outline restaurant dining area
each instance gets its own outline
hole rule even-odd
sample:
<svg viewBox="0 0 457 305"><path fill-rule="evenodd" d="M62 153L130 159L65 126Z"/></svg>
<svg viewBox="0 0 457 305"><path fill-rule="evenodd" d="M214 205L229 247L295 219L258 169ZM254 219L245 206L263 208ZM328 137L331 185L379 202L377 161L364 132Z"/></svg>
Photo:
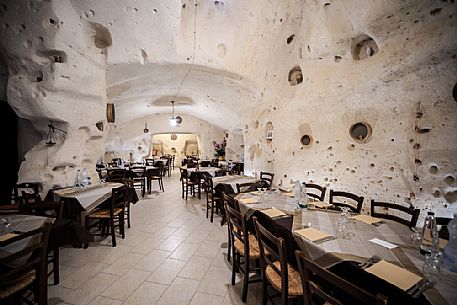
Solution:
<svg viewBox="0 0 457 305"><path fill-rule="evenodd" d="M457 4L453 1L325 0L246 1L178 0L0 0L0 127L3 131L3 177L0 186L0 305L330 305L457 305Z"/></svg>

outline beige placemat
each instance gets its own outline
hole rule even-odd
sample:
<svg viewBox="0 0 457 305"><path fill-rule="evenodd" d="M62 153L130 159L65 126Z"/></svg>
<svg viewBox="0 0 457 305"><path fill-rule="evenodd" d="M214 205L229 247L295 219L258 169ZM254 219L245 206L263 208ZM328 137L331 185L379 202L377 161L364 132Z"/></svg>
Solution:
<svg viewBox="0 0 457 305"><path fill-rule="evenodd" d="M405 291L409 289L423 279L419 276L405 269L384 260L382 260L365 269L368 272L392 284Z"/></svg>
<svg viewBox="0 0 457 305"><path fill-rule="evenodd" d="M7 241L9 239L14 237L18 235L18 234L11 232L0 236L0 241Z"/></svg>
<svg viewBox="0 0 457 305"><path fill-rule="evenodd" d="M269 209L261 210L262 213L270 217L271 218L283 216L286 216L287 214L275 208L271 208Z"/></svg>
<svg viewBox="0 0 457 305"><path fill-rule="evenodd" d="M332 204L327 203L319 201L311 201L310 200L309 205L314 205L315 208L326 209L333 206Z"/></svg>
<svg viewBox="0 0 457 305"><path fill-rule="evenodd" d="M330 237L332 236L328 234L317 229L310 227L309 228L305 228L300 230L295 231L297 234L313 242L316 242Z"/></svg>
<svg viewBox="0 0 457 305"><path fill-rule="evenodd" d="M259 203L259 201L257 199L250 197L246 198L243 198L239 199L240 202L244 204L248 204Z"/></svg>
<svg viewBox="0 0 457 305"><path fill-rule="evenodd" d="M362 215L356 215L351 217L351 218L365 223L368 224L372 225L373 224L377 224L383 221L381 218L371 217L373 216L368 215L364 215L360 214Z"/></svg>

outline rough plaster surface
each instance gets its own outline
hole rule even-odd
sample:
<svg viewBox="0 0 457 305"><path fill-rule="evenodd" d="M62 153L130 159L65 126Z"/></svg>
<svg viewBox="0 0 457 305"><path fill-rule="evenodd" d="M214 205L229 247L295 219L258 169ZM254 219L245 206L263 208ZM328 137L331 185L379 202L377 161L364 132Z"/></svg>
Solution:
<svg viewBox="0 0 457 305"><path fill-rule="evenodd" d="M227 152L233 159L244 158L247 172L274 171L276 183L292 178L316 182L334 189L349 190L365 196L367 208L370 199L412 204L441 213L457 209L457 140L457 103L451 95L457 80L457 2L442 0L372 0L322 1L318 0L258 1L254 0L238 1L118 1L98 0L26 1L0 0L1 57L8 72L0 68L0 80L8 78L8 88L0 88L19 116L32 120L34 128L45 137L47 120L54 120L69 133L54 147L46 147L43 141L29 151L20 171L20 180L38 180L50 185L70 181L77 167L90 166L105 153L142 148L146 154L151 141L150 136L142 134L145 118L152 133L172 132L166 121L170 111L170 100L176 100L178 113L185 119L179 131L199 133L205 153L211 151L212 141L229 133ZM358 121L371 125L372 135L363 143L351 139L349 128ZM105 120L105 105L108 100L116 105L116 123L108 125ZM299 141L305 133L312 137L312 144L305 146ZM105 122L103 133L94 127L99 120ZM273 140L266 140L266 132L272 132ZM186 125L195 118L195 124Z"/></svg>

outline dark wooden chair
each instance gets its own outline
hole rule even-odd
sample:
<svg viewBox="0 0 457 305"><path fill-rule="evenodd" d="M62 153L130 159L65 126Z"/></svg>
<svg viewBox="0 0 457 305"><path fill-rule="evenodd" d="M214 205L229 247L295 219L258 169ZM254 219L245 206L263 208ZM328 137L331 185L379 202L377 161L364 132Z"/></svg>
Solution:
<svg viewBox="0 0 457 305"><path fill-rule="evenodd" d="M222 206L223 198L219 196L215 192L213 184L212 177L205 175L203 176L204 180L206 196L206 218L210 217L209 216L209 211L211 211L210 221L213 222L214 214L214 213L215 208L217 213L218 207L221 211L222 210Z"/></svg>
<svg viewBox="0 0 457 305"><path fill-rule="evenodd" d="M184 193L186 201L188 199L188 195L189 193L194 196L196 191L198 192L200 198L200 192L201 192L200 188L200 184L198 180L192 181L190 178L186 169L180 168L180 178L182 186L182 198L184 198Z"/></svg>
<svg viewBox="0 0 457 305"><path fill-rule="evenodd" d="M267 183L262 180L263 181L253 182L249 182L237 184L236 183L237 193L245 193L255 191L259 190L257 189L260 188L267 188Z"/></svg>
<svg viewBox="0 0 457 305"><path fill-rule="evenodd" d="M125 208L127 201L127 186L125 185L118 188L112 189L112 195L107 206L98 208L90 212L86 216L86 228L90 229L95 226L101 226L101 231L100 235L104 236L106 232L110 232L112 240L112 246L116 248L116 237L115 226L117 223L122 238L125 238L125 230L124 226L125 222Z"/></svg>
<svg viewBox="0 0 457 305"><path fill-rule="evenodd" d="M280 297L281 305L287 305L289 299L295 299L302 298L303 290L299 272L294 269L287 261L287 252L285 242L283 238L275 236L258 222L256 217L253 217L260 254L262 281L262 305L267 305L267 299L271 297L268 295L267 286L270 284Z"/></svg>
<svg viewBox="0 0 457 305"><path fill-rule="evenodd" d="M133 187L140 190L142 195L142 197L144 197L146 188L146 174L145 176L146 167L144 166L133 166L135 167L131 167L129 173L130 173L130 177L128 178L132 179L133 183Z"/></svg>
<svg viewBox="0 0 457 305"><path fill-rule="evenodd" d="M23 205L24 202L22 193L24 192L35 195L39 195L39 191L41 184L36 182L26 182L24 183L20 183L15 185L10 196L3 199L5 201L0 203L0 214L13 214L22 213Z"/></svg>
<svg viewBox="0 0 457 305"><path fill-rule="evenodd" d="M328 188L315 184L309 183L305 183L307 193L308 197L310 197L316 200L323 202L325 197L326 189ZM310 191L311 189L311 193Z"/></svg>
<svg viewBox="0 0 457 305"><path fill-rule="evenodd" d="M202 167L209 167L211 165L211 161L207 160L203 160L199 162L201 168Z"/></svg>
<svg viewBox="0 0 457 305"><path fill-rule="evenodd" d="M235 209L231 207L225 202L224 206L228 221L229 234L230 238L230 248L232 251L232 273L231 284L235 285L236 272L239 271L243 278L242 301L246 303L248 291L248 284L261 281L261 278L253 279L250 280L249 273L255 272L260 273L259 263L260 257L260 252L257 240L254 234L248 233L246 222L246 216L241 215L241 213ZM257 261L254 266L252 265L253 261Z"/></svg>
<svg viewBox="0 0 457 305"><path fill-rule="evenodd" d="M226 204L227 205L237 211L240 211L239 205L238 201L234 198L233 194L226 194L224 191L222 194L224 204L224 208ZM232 252L231 241L230 229L228 226L228 246L227 259L230 263L231 257L231 250ZM227 221L227 215L225 212L221 221L221 225L224 225Z"/></svg>
<svg viewBox="0 0 457 305"><path fill-rule="evenodd" d="M335 274L321 267L307 258L302 252L298 250L295 252L299 269L303 291L304 305L318 304L341 305L345 304L372 305L387 305L387 298L380 294L374 296Z"/></svg>
<svg viewBox="0 0 457 305"><path fill-rule="evenodd" d="M158 167L157 167L153 169L148 169L146 174L147 180L147 187L149 195L151 193L152 185L152 181L157 181L159 186L159 190L161 190L164 192L163 178L165 175L165 168L162 163L158 163Z"/></svg>
<svg viewBox="0 0 457 305"><path fill-rule="evenodd" d="M371 216L381 218L392 220L398 222L407 226L411 228L415 227L420 213L420 209L417 209L412 206L407 207L397 204L390 203L371 200ZM393 214L388 213L393 210L397 212L401 212L402 215L408 215L410 216L409 220Z"/></svg>
<svg viewBox="0 0 457 305"><path fill-rule="evenodd" d="M110 182L116 182L123 183L124 179L126 178L127 172L125 169L108 169L107 172L107 176L105 180L105 181Z"/></svg>
<svg viewBox="0 0 457 305"><path fill-rule="evenodd" d="M260 172L260 179L266 182L267 184L267 188L270 189L272 185L274 176L274 173L264 172Z"/></svg>
<svg viewBox="0 0 457 305"><path fill-rule="evenodd" d="M0 256L0 304L21 304L24 300L22 297L24 293L30 290L33 292L34 304L43 305L47 305L47 262L46 257L50 228L50 224L45 224L43 227L24 233L19 234L19 236L12 238L8 245L14 246L16 244L26 243L26 247L19 247L21 251ZM13 262L19 259L25 260L25 263L12 267ZM37 239L37 242L27 243L25 239Z"/></svg>
<svg viewBox="0 0 457 305"><path fill-rule="evenodd" d="M360 214L362 207L364 199L364 197L362 196L358 196L352 193L340 191L336 191L330 190L330 196L329 203L333 205L333 209L339 210L339 207L347 207L353 212L358 213ZM339 197L336 199L335 201L335 197Z"/></svg>
<svg viewBox="0 0 457 305"><path fill-rule="evenodd" d="M454 218L440 217L435 217L436 220L439 232L438 230L438 232L439 238L446 239L444 240L449 240L450 236L449 237L449 232L447 227L448 223Z"/></svg>

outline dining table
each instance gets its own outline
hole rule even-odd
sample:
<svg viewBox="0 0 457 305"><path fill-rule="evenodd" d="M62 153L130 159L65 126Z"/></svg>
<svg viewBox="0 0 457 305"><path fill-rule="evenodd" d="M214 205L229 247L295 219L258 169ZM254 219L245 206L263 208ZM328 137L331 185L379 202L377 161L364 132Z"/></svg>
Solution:
<svg viewBox="0 0 457 305"><path fill-rule="evenodd" d="M296 200L291 193L287 193L276 191L257 191L235 195L235 199L239 202L240 212L249 219L254 216L269 220L268 225L273 226L279 225L282 229L276 230L282 234L288 244L288 251L298 247L306 257L316 262L323 267L330 268L342 262L350 261L362 264L373 257L394 264L422 277L433 277L433 288L426 289L424 295L431 304L457 304L457 274L444 269L440 272L430 275L423 275L424 256L419 253L419 245L415 244L411 237L412 232L409 227L391 220L381 219L374 224L354 219L358 215L352 214L342 237L337 224L340 219L342 212L330 209L328 204L317 201L310 201L306 209L299 208ZM325 235L322 239L311 241L308 236L302 233L304 228L312 228ZM280 215L272 218L263 214L276 209ZM321 205L326 208L316 208Z"/></svg>
<svg viewBox="0 0 457 305"><path fill-rule="evenodd" d="M213 182L213 186L216 193L220 193L233 194L237 193L237 189L236 185L239 184L248 183L252 182L253 183L261 181L262 180L255 177L254 177L243 175L228 175L224 176L216 177L212 178Z"/></svg>

